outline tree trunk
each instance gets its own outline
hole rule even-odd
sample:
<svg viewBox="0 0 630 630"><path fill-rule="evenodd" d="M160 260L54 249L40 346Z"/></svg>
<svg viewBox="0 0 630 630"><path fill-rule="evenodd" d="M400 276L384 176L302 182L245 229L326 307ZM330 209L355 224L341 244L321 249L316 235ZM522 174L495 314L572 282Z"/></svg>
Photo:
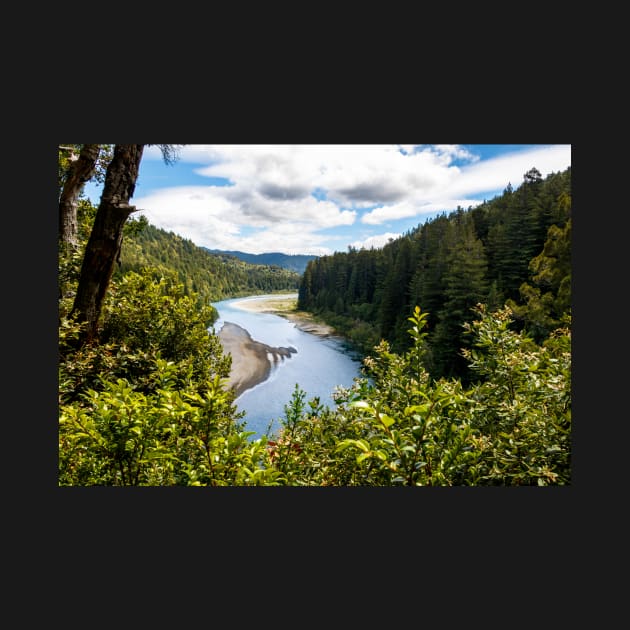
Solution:
<svg viewBox="0 0 630 630"><path fill-rule="evenodd" d="M77 209L79 196L85 184L93 176L96 166L96 161L99 155L100 145L96 144L84 144L78 157L70 168L59 199L59 242L61 247L65 249L76 247L78 238Z"/></svg>
<svg viewBox="0 0 630 630"><path fill-rule="evenodd" d="M107 170L103 191L91 233L86 248L72 313L76 315L78 320L87 324L82 343L89 343L96 338L103 301L112 276L113 269L121 248L124 224L129 216L136 208L128 203L134 192L144 145L115 145L112 161Z"/></svg>

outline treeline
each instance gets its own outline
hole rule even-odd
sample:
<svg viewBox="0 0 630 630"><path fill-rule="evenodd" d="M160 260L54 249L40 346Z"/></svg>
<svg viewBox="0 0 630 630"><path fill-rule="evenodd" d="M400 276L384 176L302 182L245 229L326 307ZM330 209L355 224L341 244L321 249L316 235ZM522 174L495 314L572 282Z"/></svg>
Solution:
<svg viewBox="0 0 630 630"><path fill-rule="evenodd" d="M215 254L226 254L237 258L251 264L277 266L294 271L300 275L303 273L308 262L317 257L313 255L307 255L295 254L291 255L277 252L271 252L260 254L252 254L243 252L236 250L224 250L208 249L209 252Z"/></svg>
<svg viewBox="0 0 630 630"><path fill-rule="evenodd" d="M158 228L143 220L138 220L134 229L134 221L130 221L121 249L120 263L117 275L118 279L127 271L139 271L144 267L165 267L175 271L188 294L196 293L203 302L212 301L254 294L271 293L279 291L297 291L299 285L300 275L296 272L273 265L250 264L228 254L214 254L175 233Z"/></svg>
<svg viewBox="0 0 630 630"><path fill-rule="evenodd" d="M543 179L536 167L528 171L521 186L514 191L509 183L502 195L466 211L460 207L449 214L442 214L377 250L355 250L318 258L309 263L300 282L298 308L314 312L345 334L363 351L368 352L382 339L390 343L393 349L400 352L409 349L408 320L417 305L428 315L427 351L424 361L433 378L448 377L468 378L469 369L461 350L471 346L463 324L472 321L474 307L480 302L492 310L508 305L514 314L513 328L530 333L539 343L563 322L563 316L569 312L571 296L571 167L563 172L553 173Z"/></svg>

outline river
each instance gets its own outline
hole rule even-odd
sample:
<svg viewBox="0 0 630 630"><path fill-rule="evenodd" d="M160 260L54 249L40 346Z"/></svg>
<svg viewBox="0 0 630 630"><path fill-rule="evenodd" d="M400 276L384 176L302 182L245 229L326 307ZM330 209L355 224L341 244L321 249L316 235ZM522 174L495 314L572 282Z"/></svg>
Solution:
<svg viewBox="0 0 630 630"><path fill-rule="evenodd" d="M296 297L296 293L284 296L273 295L231 299L213 303L220 316L213 326L217 334L225 322L231 322L245 328L254 340L276 347L293 347L298 351L273 367L268 379L241 394L235 401L238 410L246 412L243 420L246 430L256 432L249 439L257 439L265 434L274 435L281 426L281 421L284 417L284 406L290 403L296 384L306 392L305 402L319 396L320 403L332 407L336 406L331 396L336 386L349 387L360 373L361 362L358 356L343 340L333 337L325 338L299 330L293 323L278 315L249 311L237 308L232 304L244 300L259 300L283 297Z"/></svg>

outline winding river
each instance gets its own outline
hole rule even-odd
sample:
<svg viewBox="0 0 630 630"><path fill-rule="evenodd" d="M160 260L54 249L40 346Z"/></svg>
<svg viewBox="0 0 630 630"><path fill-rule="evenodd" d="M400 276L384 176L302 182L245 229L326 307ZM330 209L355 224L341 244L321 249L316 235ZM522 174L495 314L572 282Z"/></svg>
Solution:
<svg viewBox="0 0 630 630"><path fill-rule="evenodd" d="M349 387L360 373L361 364L357 355L340 339L332 337L324 338L298 329L295 324L280 316L237 308L234 304L246 300L261 300L282 297L277 295L224 300L213 304L220 316L213 326L217 334L225 322L231 322L247 330L254 340L276 347L292 347L298 351L273 366L268 379L243 392L235 401L238 411L244 411L245 430L256 432L249 439L256 439L266 434L272 436L281 426L281 421L284 417L284 406L290 403L296 384L306 392L305 403L317 396L321 403L334 408L332 394L336 386ZM296 297L292 294L285 297Z"/></svg>

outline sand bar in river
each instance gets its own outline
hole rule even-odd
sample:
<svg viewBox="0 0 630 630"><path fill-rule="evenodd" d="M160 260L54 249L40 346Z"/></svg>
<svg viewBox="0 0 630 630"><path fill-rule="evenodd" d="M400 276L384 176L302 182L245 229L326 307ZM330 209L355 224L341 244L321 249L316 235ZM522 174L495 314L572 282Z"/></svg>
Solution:
<svg viewBox="0 0 630 630"><path fill-rule="evenodd" d="M236 396L264 381L269 377L272 365L298 351L291 347L273 347L253 339L247 330L231 322L225 322L218 336L226 354L231 354L232 358L231 370L227 385L235 390ZM233 307L254 312L275 314L289 320L300 330L323 337L337 336L336 332L331 326L315 321L310 313L296 310L297 294L277 295L243 299L232 303Z"/></svg>
<svg viewBox="0 0 630 630"><path fill-rule="evenodd" d="M224 353L232 355L232 362L230 374L227 384L227 388L233 388L237 397L246 390L251 388L267 379L270 373L272 365L286 358L290 358L292 354L298 352L294 347L273 347L253 339L247 330L236 324L229 322L225 322L218 335L220 341L223 347Z"/></svg>
<svg viewBox="0 0 630 630"><path fill-rule="evenodd" d="M297 294L293 295L288 295L266 296L263 298L245 299L232 303L233 307L254 312L268 313L275 314L289 320L300 330L323 337L338 336L334 328L326 324L315 321L310 313L297 310Z"/></svg>

